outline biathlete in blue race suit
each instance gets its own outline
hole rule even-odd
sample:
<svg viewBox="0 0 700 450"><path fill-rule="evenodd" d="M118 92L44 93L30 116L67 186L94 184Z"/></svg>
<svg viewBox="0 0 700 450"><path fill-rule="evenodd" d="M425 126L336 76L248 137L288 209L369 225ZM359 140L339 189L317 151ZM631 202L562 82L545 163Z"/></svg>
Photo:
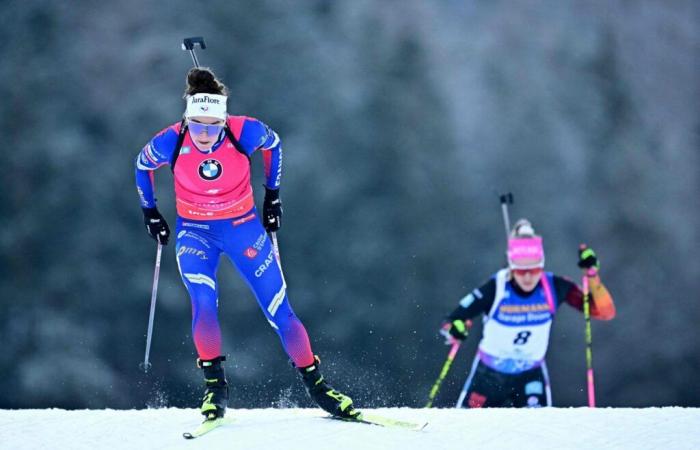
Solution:
<svg viewBox="0 0 700 450"><path fill-rule="evenodd" d="M308 393L319 406L334 416L349 418L357 415L350 398L329 386L319 371L317 357L313 354L305 327L293 311L286 292L286 286L268 233L276 232L280 228L282 212L279 190L281 178L282 150L279 137L272 129L254 118L227 115L227 89L208 68L193 68L187 74L186 107L183 121L169 126L156 135L140 152L136 160L136 182L148 234L161 244L168 244L170 228L157 209L153 186L153 172L164 165L170 165L173 170L177 213L175 249L179 271L191 299L193 340L198 354L197 365L202 368L205 380L205 393L200 410L207 420L224 417L228 402L228 384L222 363L225 359L221 347L221 330L218 318L218 295L217 272L220 256L224 253L236 267L254 294L267 321L279 336L286 352L300 372ZM266 182L262 224L255 207L250 177L250 156L257 150L262 151Z"/></svg>
<svg viewBox="0 0 700 450"><path fill-rule="evenodd" d="M456 308L448 317L440 331L447 339L447 345L466 338L473 318L484 315L483 335L469 375L457 402L457 408L500 407L504 406L525 407L551 406L551 391L545 360L553 318L561 304L566 303L579 310L583 309L583 294L576 284L566 279L544 271L544 254L541 237L537 236L528 220L521 219L514 226L508 245L508 267L494 274L487 282L464 297ZM591 290L591 318L610 320L616 315L612 298L600 280L598 259L592 249L582 249L579 253L579 265L588 277Z"/></svg>

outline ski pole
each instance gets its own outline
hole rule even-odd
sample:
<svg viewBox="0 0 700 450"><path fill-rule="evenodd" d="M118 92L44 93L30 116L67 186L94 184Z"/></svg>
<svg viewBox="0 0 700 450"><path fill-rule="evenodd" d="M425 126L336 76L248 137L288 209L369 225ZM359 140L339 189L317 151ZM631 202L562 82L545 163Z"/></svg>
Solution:
<svg viewBox="0 0 700 450"><path fill-rule="evenodd" d="M275 260L279 269L281 278L282 284L281 290L275 296L267 307L267 311L274 317L279 307L286 297L286 283L282 269L281 262L278 245L277 241L276 232L271 231L269 234L271 238L272 242L273 252L275 256Z"/></svg>
<svg viewBox="0 0 700 450"><path fill-rule="evenodd" d="M428 401L425 407L430 409L436 396L439 390L442 382L446 376L450 368L461 345L461 341L455 340L451 347L446 360L437 379L433 385L430 391Z"/></svg>
<svg viewBox="0 0 700 450"><path fill-rule="evenodd" d="M273 246L273 249L278 266L280 270L280 274L283 282L283 285L286 286L286 283L282 269L281 262L280 254L278 244L276 233L277 232L271 232L268 234L270 234Z"/></svg>
<svg viewBox="0 0 700 450"><path fill-rule="evenodd" d="M513 204L513 196L511 192L509 192L499 196L500 200L503 217L505 229L506 237L506 241L507 243L510 233L510 222L508 208L508 204Z"/></svg>
<svg viewBox="0 0 700 450"><path fill-rule="evenodd" d="M183 39L182 48L183 51L189 51L193 61L194 67L199 68L199 63L195 53L195 48L198 44L202 50L206 49L206 45L203 37L191 37Z"/></svg>
<svg viewBox="0 0 700 450"><path fill-rule="evenodd" d="M592 365L592 337L590 311L590 291L588 275L584 274L582 278L583 296L583 308L585 323L586 360L587 374L588 407L595 408L594 372ZM581 244L581 250L585 249L585 244Z"/></svg>
<svg viewBox="0 0 700 450"><path fill-rule="evenodd" d="M151 366L149 359L153 328L157 294L159 277L162 249L162 245L159 241L157 248L157 252L154 273L152 292L148 327L147 332L147 340L145 354L143 363L141 365L144 372L148 372Z"/></svg>

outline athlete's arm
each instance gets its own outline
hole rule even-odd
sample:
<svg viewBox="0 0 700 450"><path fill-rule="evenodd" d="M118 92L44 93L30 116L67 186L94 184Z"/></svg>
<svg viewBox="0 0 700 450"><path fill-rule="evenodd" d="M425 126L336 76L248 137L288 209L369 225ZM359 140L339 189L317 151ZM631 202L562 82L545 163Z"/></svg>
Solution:
<svg viewBox="0 0 700 450"><path fill-rule="evenodd" d="M179 131L177 126L170 126L159 133L146 144L141 150L137 156L135 163L135 174L136 184L142 208L152 208L156 206L156 200L154 195L153 172L160 167L170 163L174 149L176 145Z"/></svg>
<svg viewBox="0 0 700 450"><path fill-rule="evenodd" d="M496 287L495 277L491 277L488 281L478 288L472 291L460 300L458 307L447 316L448 321L472 319L482 314L488 314L492 306L495 299Z"/></svg>
<svg viewBox="0 0 700 450"><path fill-rule="evenodd" d="M257 150L262 150L264 170L266 180L265 185L268 189L278 189L281 183L282 163L282 148L280 139L276 132L259 120L252 118L246 118L242 128L239 140L245 150L248 152L249 156Z"/></svg>
<svg viewBox="0 0 700 450"><path fill-rule="evenodd" d="M589 278L590 296L591 299L590 308L591 317L600 320L610 320L614 318L616 314L616 310L611 295L600 280L600 276L598 275ZM575 283L566 278L554 275L554 282L558 305L562 302L566 302L571 306L581 311L583 310L583 292Z"/></svg>

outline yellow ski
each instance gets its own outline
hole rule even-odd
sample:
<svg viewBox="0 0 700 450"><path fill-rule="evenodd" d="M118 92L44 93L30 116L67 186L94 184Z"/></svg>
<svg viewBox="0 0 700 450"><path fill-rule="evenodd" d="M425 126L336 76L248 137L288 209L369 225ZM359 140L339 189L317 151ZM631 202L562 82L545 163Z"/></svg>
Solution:
<svg viewBox="0 0 700 450"><path fill-rule="evenodd" d="M226 417L206 420L201 424L192 432L186 432L182 434L185 439L194 439L203 435L219 427L233 423L234 419Z"/></svg>

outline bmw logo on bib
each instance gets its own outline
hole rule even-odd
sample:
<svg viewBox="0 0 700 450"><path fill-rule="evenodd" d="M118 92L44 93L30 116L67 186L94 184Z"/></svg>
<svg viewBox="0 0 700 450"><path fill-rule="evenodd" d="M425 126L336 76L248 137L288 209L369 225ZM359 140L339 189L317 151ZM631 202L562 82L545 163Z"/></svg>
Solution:
<svg viewBox="0 0 700 450"><path fill-rule="evenodd" d="M219 161L212 159L207 159L200 164L199 169L199 174L204 180L211 181L216 179L220 177L222 172L222 167Z"/></svg>

